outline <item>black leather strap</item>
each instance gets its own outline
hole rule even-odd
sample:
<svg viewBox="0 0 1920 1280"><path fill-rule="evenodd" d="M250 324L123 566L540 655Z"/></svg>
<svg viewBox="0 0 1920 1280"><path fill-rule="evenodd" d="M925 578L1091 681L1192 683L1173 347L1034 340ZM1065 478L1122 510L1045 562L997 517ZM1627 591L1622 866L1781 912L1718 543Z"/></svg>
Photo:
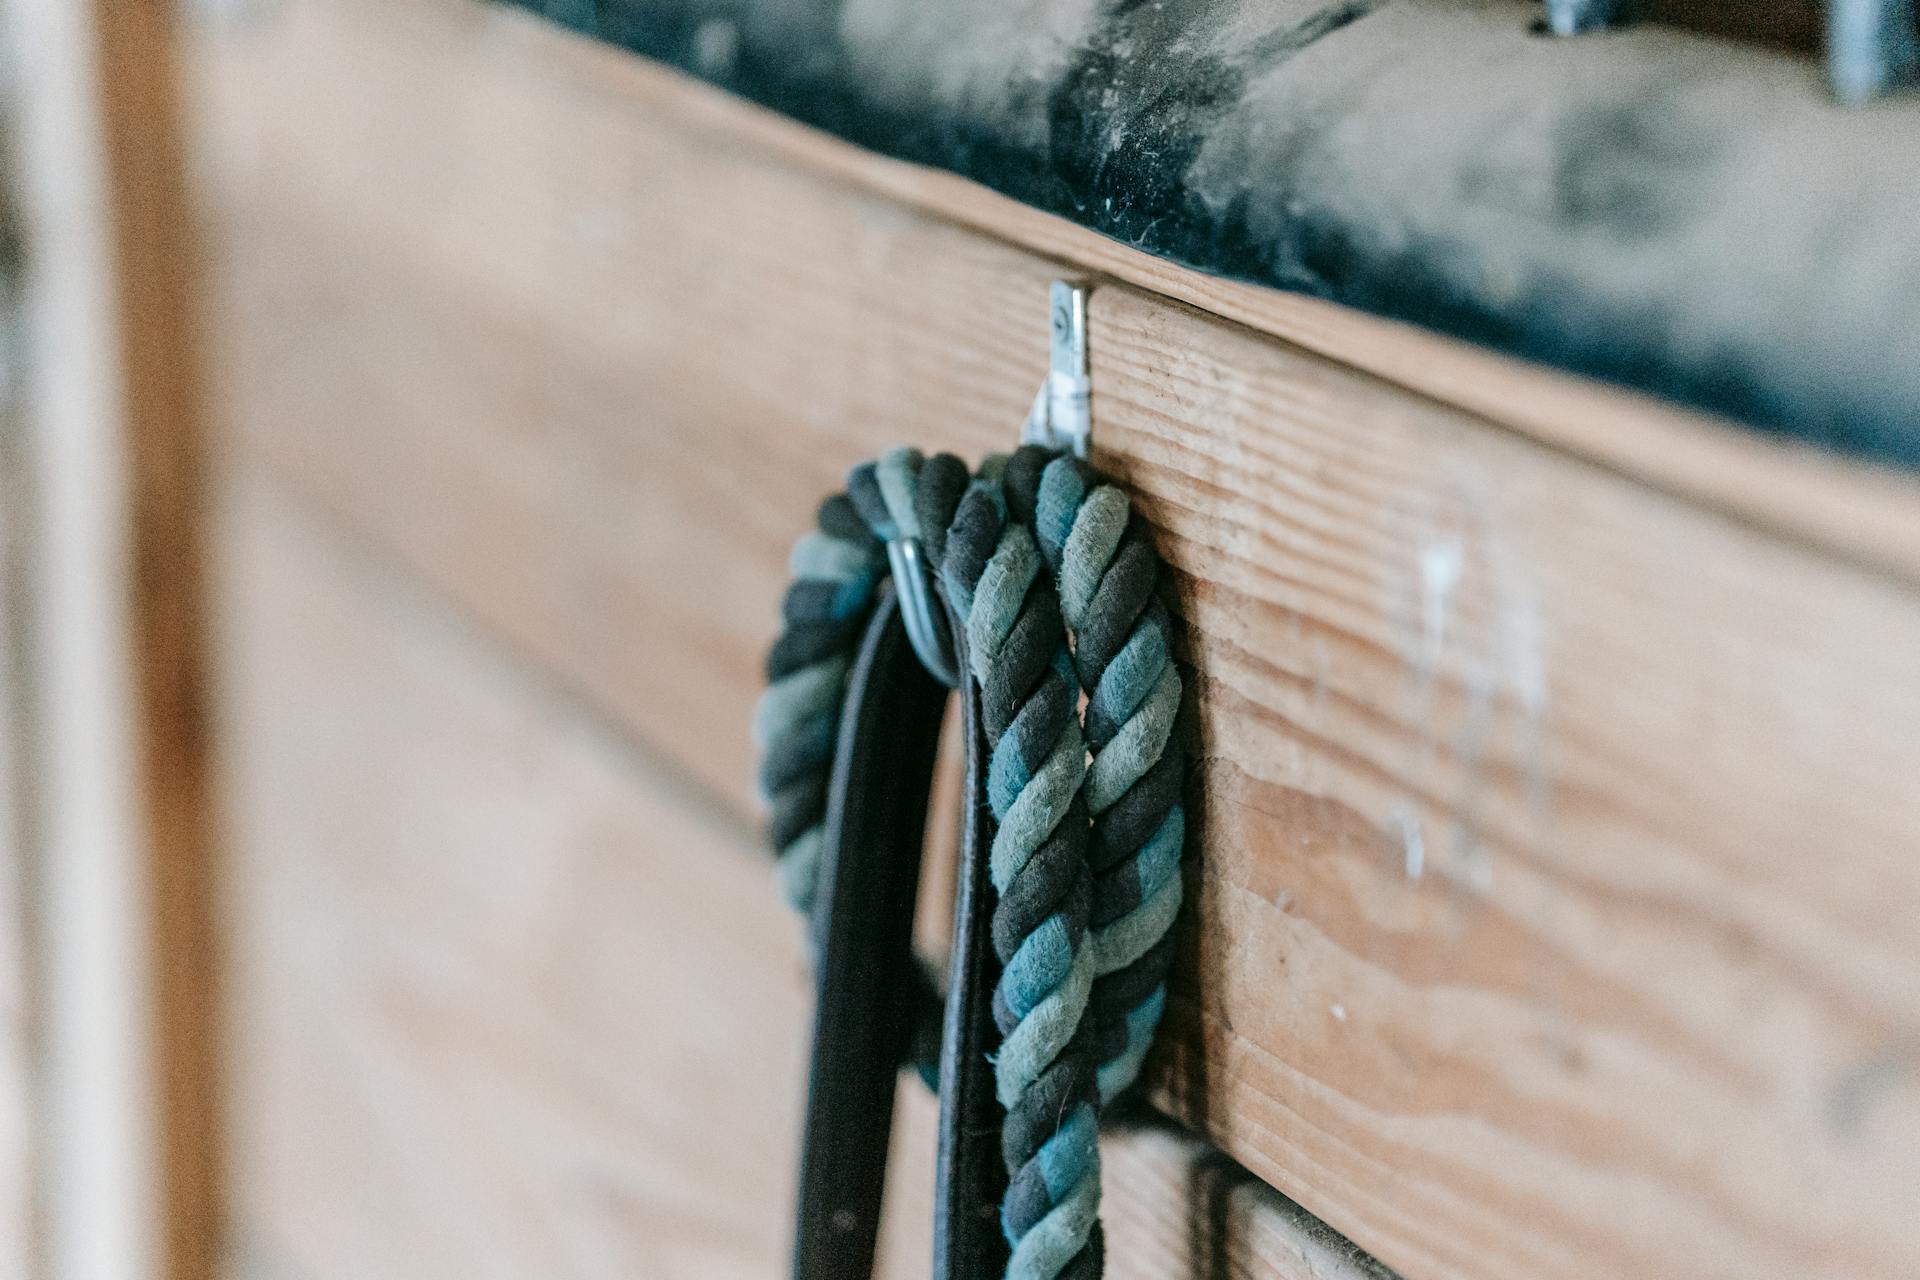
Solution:
<svg viewBox="0 0 1920 1280"><path fill-rule="evenodd" d="M986 1280L1003 1275L1009 1254L998 1216L1007 1181L999 1140L1003 1114L997 1098L989 1053L999 1037L992 1010L992 995L999 978L999 961L992 944L993 891L988 870L993 828L986 793L988 755L982 734L978 686L963 674L961 681L965 791L947 996L943 1019L940 1060L940 1111L936 1165L933 1272L935 1280ZM968 671L963 625L949 613L948 632L956 638L956 670Z"/></svg>
<svg viewBox="0 0 1920 1280"><path fill-rule="evenodd" d="M794 1280L868 1280L881 1208L897 1071L908 1053L924 985L910 941L929 791L946 691L926 673L908 643L891 585L884 589L852 670L832 778L820 892L815 914L816 1008L794 1259ZM938 1280L979 1280L1002 1272L1007 1254L997 1218L1005 1180L998 1151L1000 1119L987 1053L994 1039L990 994L998 975L990 940L992 895L986 872L991 826L984 807L986 763L970 681L963 681L967 798L951 967L940 1054L941 1110L937 1161L933 1276Z"/></svg>

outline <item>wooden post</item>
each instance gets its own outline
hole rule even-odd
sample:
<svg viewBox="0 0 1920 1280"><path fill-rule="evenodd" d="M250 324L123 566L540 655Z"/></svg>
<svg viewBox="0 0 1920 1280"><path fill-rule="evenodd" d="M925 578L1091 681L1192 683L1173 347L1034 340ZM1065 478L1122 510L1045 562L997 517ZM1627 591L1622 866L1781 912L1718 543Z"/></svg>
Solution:
<svg viewBox="0 0 1920 1280"><path fill-rule="evenodd" d="M43 1012L33 1053L40 1224L34 1269L44 1280L209 1280L215 1274L220 1193L217 1088L215 897L203 624L203 461L198 427L192 261L186 218L171 6L164 0L9 0L6 11L19 68L27 390L23 661L27 673L21 747L23 855L32 866L36 999Z"/></svg>

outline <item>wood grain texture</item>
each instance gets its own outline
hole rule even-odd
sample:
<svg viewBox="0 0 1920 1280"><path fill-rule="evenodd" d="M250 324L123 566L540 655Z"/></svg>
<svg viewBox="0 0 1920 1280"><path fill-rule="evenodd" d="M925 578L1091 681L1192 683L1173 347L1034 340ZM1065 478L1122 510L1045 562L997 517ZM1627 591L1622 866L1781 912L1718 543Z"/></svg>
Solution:
<svg viewBox="0 0 1920 1280"><path fill-rule="evenodd" d="M464 602L656 739L699 738L688 768L747 812L753 756L736 714L751 700L795 532L875 439L912 438L974 456L1008 444L1044 370L1043 325L1052 265L978 236L762 163L755 148L729 150L711 176L695 178L712 146L702 136L640 127L629 113L572 112L543 77L472 81L458 65L365 27L339 30L300 9L233 48L234 95L207 102L209 127L237 131L215 153L229 164L209 226L225 288L218 404L242 437L273 453L295 483L389 535L402 556L424 567L474 556L503 570L460 588ZM422 80L439 86L414 128L394 129L399 104L376 96ZM529 528L549 529L575 548L564 565L524 559ZM540 166L493 185L474 157L490 152ZM318 40L354 42L321 59L355 69L341 80L310 64ZM764 211L757 227L711 217L730 208ZM429 34L434 7L402 11ZM776 494L743 487L754 477L776 477ZM815 347L792 341L806 331L838 337ZM447 192L465 217L437 207ZM308 130L322 116L339 131Z"/></svg>
<svg viewBox="0 0 1920 1280"><path fill-rule="evenodd" d="M1160 529L1193 625L1202 854L1160 1095L1260 1176L1418 1280L1610 1280L1621 1275L1904 1278L1920 1265L1909 1217L1920 1191L1920 861L1919 604L1908 587L1692 504L1238 326L1111 283L1092 302L1097 445ZM622 69L471 10L430 3L340 23L301 5L220 47L210 127L230 418L248 452L418 570L742 814L748 811L746 724L790 539L846 466L902 438L971 455L1007 444L1041 368L1041 297L1057 265L814 174L757 138L690 126Z"/></svg>
<svg viewBox="0 0 1920 1280"><path fill-rule="evenodd" d="M237 767L235 1024L240 1262L261 1280L350 1276L365 1280L772 1276L784 1262L809 1000L799 928L771 892L771 870L750 830L638 754L601 719L280 491L243 479L227 519L227 729ZM1108 1141L1115 1280L1191 1273L1268 1280L1380 1280L1378 1272L1265 1186L1185 1138L1144 1129ZM884 1247L884 1276L925 1276L933 1103L906 1081Z"/></svg>
<svg viewBox="0 0 1920 1280"><path fill-rule="evenodd" d="M123 400L129 559L125 578L133 684L140 836L144 842L143 892L146 1019L158 1184L153 1191L159 1233L157 1274L165 1280L214 1280L222 1264L225 1170L223 1166L220 871L214 829L218 820L208 681L205 503L208 469L201 388L201 266L188 200L177 6L170 0L94 0L103 146L110 176L111 262L119 319L114 356Z"/></svg>
<svg viewBox="0 0 1920 1280"><path fill-rule="evenodd" d="M1095 306L1102 440L1184 578L1204 775L1203 878L1166 1089L1230 1151L1411 1275L1903 1275L1915 1264L1907 1211L1920 1187L1920 1069L1914 1018L1916 862L1920 601L1446 415L1427 416L1335 369L1116 290Z"/></svg>
<svg viewBox="0 0 1920 1280"><path fill-rule="evenodd" d="M219 1264L218 979L212 783L205 715L197 319L176 68L173 4L18 0L4 8L8 49L17 57L19 204L27 262L22 274L24 465L31 525L21 626L27 730L21 792L30 830L37 1009L34 1111L42 1232L34 1265L51 1280L210 1280Z"/></svg>

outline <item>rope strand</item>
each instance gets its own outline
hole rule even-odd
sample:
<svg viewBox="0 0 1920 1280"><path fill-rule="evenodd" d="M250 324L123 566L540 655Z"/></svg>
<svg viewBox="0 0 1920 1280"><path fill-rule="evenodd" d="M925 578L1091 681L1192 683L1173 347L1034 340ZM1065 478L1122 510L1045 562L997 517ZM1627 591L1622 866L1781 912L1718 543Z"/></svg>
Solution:
<svg viewBox="0 0 1920 1280"><path fill-rule="evenodd" d="M1043 467L1031 501L1042 550L1056 575L1063 612L1076 638L1076 671L1088 701L1086 728L1091 755L1085 796L1093 821L1089 858L1094 881L1092 957L1096 975L1092 998L1100 1095L1106 1103L1134 1083L1163 1011L1171 948L1166 939L1184 897L1180 865L1185 840L1184 755L1173 731L1183 688L1172 654L1171 617L1157 594L1161 564L1147 531L1125 494L1075 458L1023 463L1020 474Z"/></svg>

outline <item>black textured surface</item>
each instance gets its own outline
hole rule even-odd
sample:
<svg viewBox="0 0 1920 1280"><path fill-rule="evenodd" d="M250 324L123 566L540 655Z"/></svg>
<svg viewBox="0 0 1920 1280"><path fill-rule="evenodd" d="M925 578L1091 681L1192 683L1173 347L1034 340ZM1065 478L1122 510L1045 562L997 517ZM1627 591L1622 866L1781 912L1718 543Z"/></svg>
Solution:
<svg viewBox="0 0 1920 1280"><path fill-rule="evenodd" d="M1901 98L1850 114L1827 102L1818 68L1788 55L1643 27L1570 41L1538 37L1536 6L1516 0L801 0L511 0L871 149L958 173L1143 250L1208 272L1314 295L1883 462L1920 466L1920 100Z"/></svg>

